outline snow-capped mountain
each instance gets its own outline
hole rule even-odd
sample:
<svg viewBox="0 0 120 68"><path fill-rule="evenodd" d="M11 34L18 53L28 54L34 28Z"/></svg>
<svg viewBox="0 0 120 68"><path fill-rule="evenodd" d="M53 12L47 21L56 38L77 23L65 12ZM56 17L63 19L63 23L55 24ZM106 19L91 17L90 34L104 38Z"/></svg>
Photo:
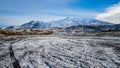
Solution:
<svg viewBox="0 0 120 68"><path fill-rule="evenodd" d="M14 26L10 26L5 29L11 29L9 30L15 29L19 29L21 27L18 25L12 25Z"/></svg>
<svg viewBox="0 0 120 68"><path fill-rule="evenodd" d="M31 21L27 23L20 25L20 27L11 26L6 29L15 29L13 28L18 29L25 29L38 28L44 28L57 27L66 27L78 25L111 25L111 23L97 20L95 19L87 19L77 18L73 18L67 17L67 18L56 21L47 22L37 21Z"/></svg>
<svg viewBox="0 0 120 68"><path fill-rule="evenodd" d="M107 22L94 19L87 19L77 18L73 18L67 17L67 18L56 21L52 21L51 23L51 27L66 27L76 25L111 25L111 23Z"/></svg>
<svg viewBox="0 0 120 68"><path fill-rule="evenodd" d="M24 24L20 26L20 29L24 29L37 28L46 28L51 26L49 25L51 24L40 21L31 21L29 22Z"/></svg>

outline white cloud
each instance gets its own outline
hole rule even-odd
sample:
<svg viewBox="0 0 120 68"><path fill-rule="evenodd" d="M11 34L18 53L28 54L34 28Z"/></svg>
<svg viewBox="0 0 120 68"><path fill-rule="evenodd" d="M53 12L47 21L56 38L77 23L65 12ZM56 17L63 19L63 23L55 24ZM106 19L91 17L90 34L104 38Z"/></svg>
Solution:
<svg viewBox="0 0 120 68"><path fill-rule="evenodd" d="M117 24L120 24L120 3L118 4L116 4L106 9L106 11L104 13L97 15L96 19L102 20L110 22Z"/></svg>

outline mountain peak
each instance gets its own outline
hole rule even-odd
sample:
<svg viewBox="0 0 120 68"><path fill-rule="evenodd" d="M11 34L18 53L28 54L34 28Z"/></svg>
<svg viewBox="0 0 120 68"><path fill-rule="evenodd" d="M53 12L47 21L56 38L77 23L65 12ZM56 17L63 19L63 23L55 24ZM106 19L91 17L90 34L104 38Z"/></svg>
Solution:
<svg viewBox="0 0 120 68"><path fill-rule="evenodd" d="M66 17L65 19L67 20L71 18L72 17Z"/></svg>
<svg viewBox="0 0 120 68"><path fill-rule="evenodd" d="M33 20L29 22L34 22L34 20Z"/></svg>

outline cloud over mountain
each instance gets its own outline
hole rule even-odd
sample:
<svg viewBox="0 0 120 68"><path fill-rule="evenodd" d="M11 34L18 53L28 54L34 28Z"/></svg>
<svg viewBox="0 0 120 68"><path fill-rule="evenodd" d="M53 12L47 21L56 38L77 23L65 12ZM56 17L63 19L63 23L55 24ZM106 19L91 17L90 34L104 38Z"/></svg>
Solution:
<svg viewBox="0 0 120 68"><path fill-rule="evenodd" d="M120 3L118 4L116 4L106 9L105 13L104 13L97 15L96 19L97 19L110 22L117 24L120 24Z"/></svg>

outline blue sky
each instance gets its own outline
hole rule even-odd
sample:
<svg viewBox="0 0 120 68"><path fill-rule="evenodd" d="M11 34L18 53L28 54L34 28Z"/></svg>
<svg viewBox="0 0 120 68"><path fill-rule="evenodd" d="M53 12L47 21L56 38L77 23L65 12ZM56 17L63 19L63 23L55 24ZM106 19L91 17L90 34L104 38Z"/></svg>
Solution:
<svg viewBox="0 0 120 68"><path fill-rule="evenodd" d="M89 18L93 18L97 15L101 13L103 13L106 8L111 6L115 4L118 4L120 1L120 0L0 0L0 25L18 25L28 22L32 20L37 20L46 21L44 22L49 21L56 20L64 18L69 16L72 17Z"/></svg>

